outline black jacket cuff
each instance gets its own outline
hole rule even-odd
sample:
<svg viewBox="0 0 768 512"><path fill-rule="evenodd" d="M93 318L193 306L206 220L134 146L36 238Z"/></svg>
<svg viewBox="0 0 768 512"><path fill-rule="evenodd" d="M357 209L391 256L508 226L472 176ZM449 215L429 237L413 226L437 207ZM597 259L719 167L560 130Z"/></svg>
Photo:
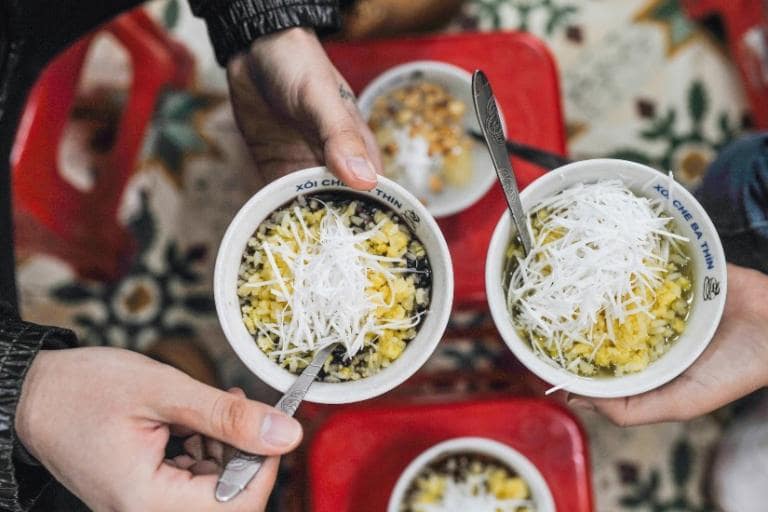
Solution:
<svg viewBox="0 0 768 512"><path fill-rule="evenodd" d="M34 358L41 349L56 349L76 346L76 337L71 330L42 326L21 321L15 311L5 303L0 303L0 511L24 511L30 508L47 484L51 481L51 477L44 467L34 464L17 439L14 427L16 411L24 379Z"/></svg>
<svg viewBox="0 0 768 512"><path fill-rule="evenodd" d="M203 0L191 0L193 12L206 20L209 34L219 64L225 66L231 57L248 49L255 39L261 36L293 27L310 27L320 32L336 30L342 25L337 0L235 0L227 1Z"/></svg>

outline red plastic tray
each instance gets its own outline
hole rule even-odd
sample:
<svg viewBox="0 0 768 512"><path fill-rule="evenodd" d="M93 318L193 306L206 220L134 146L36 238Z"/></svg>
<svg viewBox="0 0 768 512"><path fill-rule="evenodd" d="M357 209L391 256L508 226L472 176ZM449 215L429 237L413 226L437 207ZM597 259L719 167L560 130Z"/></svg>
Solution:
<svg viewBox="0 0 768 512"><path fill-rule="evenodd" d="M564 154L565 140L557 70L550 54L543 42L527 34L507 32L439 35L423 38L408 38L350 43L328 43L326 48L335 65L357 93L382 72L396 65L413 60L437 60L447 62L471 71L480 67L488 75L506 120L509 137L518 141ZM455 282L455 305L460 308L486 308L484 281L484 263L492 232L506 205L500 187L496 186L474 206L452 217L441 219L439 223L445 235L453 258ZM514 168L520 187L524 187L543 172L541 168L513 159Z"/></svg>
<svg viewBox="0 0 768 512"><path fill-rule="evenodd" d="M593 506L589 468L588 448L583 431L569 411L549 401L517 398L479 402L416 406L355 408L336 413L317 431L309 451L309 485L312 512L383 512L399 475L412 460L426 449L440 442L454 437L475 436L487 437L504 443L519 451L535 464L549 485L558 511L591 512Z"/></svg>

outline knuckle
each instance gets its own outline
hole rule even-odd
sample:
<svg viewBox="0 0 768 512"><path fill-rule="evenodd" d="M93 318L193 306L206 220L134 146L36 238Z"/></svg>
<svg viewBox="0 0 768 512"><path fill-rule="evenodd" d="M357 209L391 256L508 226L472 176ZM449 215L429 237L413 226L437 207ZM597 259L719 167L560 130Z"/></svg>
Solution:
<svg viewBox="0 0 768 512"><path fill-rule="evenodd" d="M629 397L625 397L621 406L609 411L603 411L610 421L617 426L622 428L632 426L635 424L631 421L632 415L632 405Z"/></svg>
<svg viewBox="0 0 768 512"><path fill-rule="evenodd" d="M620 415L618 416L610 416L609 418L613 424L619 427L623 428L628 427L633 425L628 419L627 415Z"/></svg>
<svg viewBox="0 0 768 512"><path fill-rule="evenodd" d="M326 132L323 143L326 143L332 140L336 143L349 146L354 145L362 147L365 145L364 141L360 132L354 124L349 122L344 118L333 123Z"/></svg>
<svg viewBox="0 0 768 512"><path fill-rule="evenodd" d="M215 429L227 440L242 437L248 414L248 405L245 400L231 395L221 395L214 403L211 422Z"/></svg>

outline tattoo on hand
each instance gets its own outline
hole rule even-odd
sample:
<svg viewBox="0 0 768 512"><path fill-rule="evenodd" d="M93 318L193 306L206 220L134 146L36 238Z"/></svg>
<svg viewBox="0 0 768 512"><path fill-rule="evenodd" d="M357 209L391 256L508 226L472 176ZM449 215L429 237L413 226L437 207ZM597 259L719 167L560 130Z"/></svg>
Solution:
<svg viewBox="0 0 768 512"><path fill-rule="evenodd" d="M350 90L345 88L344 85L340 85L339 88L339 93L341 98L345 100L349 100L353 101L355 100L355 96Z"/></svg>

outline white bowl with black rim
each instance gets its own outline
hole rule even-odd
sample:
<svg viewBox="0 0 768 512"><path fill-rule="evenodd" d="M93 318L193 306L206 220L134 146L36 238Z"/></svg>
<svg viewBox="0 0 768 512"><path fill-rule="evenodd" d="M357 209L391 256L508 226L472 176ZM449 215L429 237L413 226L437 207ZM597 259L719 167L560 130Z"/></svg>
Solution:
<svg viewBox="0 0 768 512"><path fill-rule="evenodd" d="M368 84L361 93L358 100L358 106L366 122L371 115L376 99L404 86L420 82L428 82L437 84L445 88L450 95L465 104L464 127L467 132L481 133L477 119L474 113L471 85L473 75L462 68L442 61L420 60L405 63L388 69ZM489 191L496 181L495 170L484 142L473 140L472 149L472 175L466 185L458 187L448 186L440 193L425 193L426 207L433 216L439 218L457 214L475 204ZM506 127L503 114L499 106L499 113L502 123L502 129L506 135Z"/></svg>
<svg viewBox="0 0 768 512"><path fill-rule="evenodd" d="M535 512L556 512L553 496L546 481L537 468L529 459L516 450L505 444L491 439L480 437L461 437L444 441L431 447L412 461L401 474L390 497L387 512L401 512L401 506L407 498L408 492L415 480L429 467L449 457L463 455L484 457L510 470L528 485Z"/></svg>
<svg viewBox="0 0 768 512"><path fill-rule="evenodd" d="M683 332L658 359L639 372L620 376L587 377L578 375L543 359L536 354L528 341L517 332L507 305L506 292L504 288L506 251L517 233L508 211L503 214L493 233L486 261L486 292L493 319L503 339L519 360L530 370L551 385L579 395L601 398L626 397L649 391L670 381L685 371L708 346L718 326L724 309L727 286L726 260L720 239L711 220L700 204L684 187L653 168L633 162L613 159L594 159L577 162L558 168L539 178L522 191L520 196L524 210L528 211L536 203L578 183L592 183L605 179L619 179L635 194L667 202L665 210L677 225L678 233L690 240L693 283L691 308Z"/></svg>
<svg viewBox="0 0 768 512"><path fill-rule="evenodd" d="M453 278L451 258L444 238L434 219L420 202L406 190L390 180L380 176L376 188L370 191L359 191L349 188L322 166L294 172L275 181L258 192L241 208L228 227L219 248L214 271L214 296L218 318L226 338L243 363L260 379L279 391L285 392L298 376L272 361L259 347L245 326L241 313L240 299L237 293L239 269L246 245L261 223L276 210L300 196L330 193L352 195L357 199L373 202L390 210L406 224L425 247L432 273L430 305L419 326L416 337L407 343L405 350L392 364L373 375L356 381L333 383L319 381L313 384L306 397L311 402L333 404L354 402L378 396L396 387L418 370L430 356L444 333L451 311L453 296Z"/></svg>

